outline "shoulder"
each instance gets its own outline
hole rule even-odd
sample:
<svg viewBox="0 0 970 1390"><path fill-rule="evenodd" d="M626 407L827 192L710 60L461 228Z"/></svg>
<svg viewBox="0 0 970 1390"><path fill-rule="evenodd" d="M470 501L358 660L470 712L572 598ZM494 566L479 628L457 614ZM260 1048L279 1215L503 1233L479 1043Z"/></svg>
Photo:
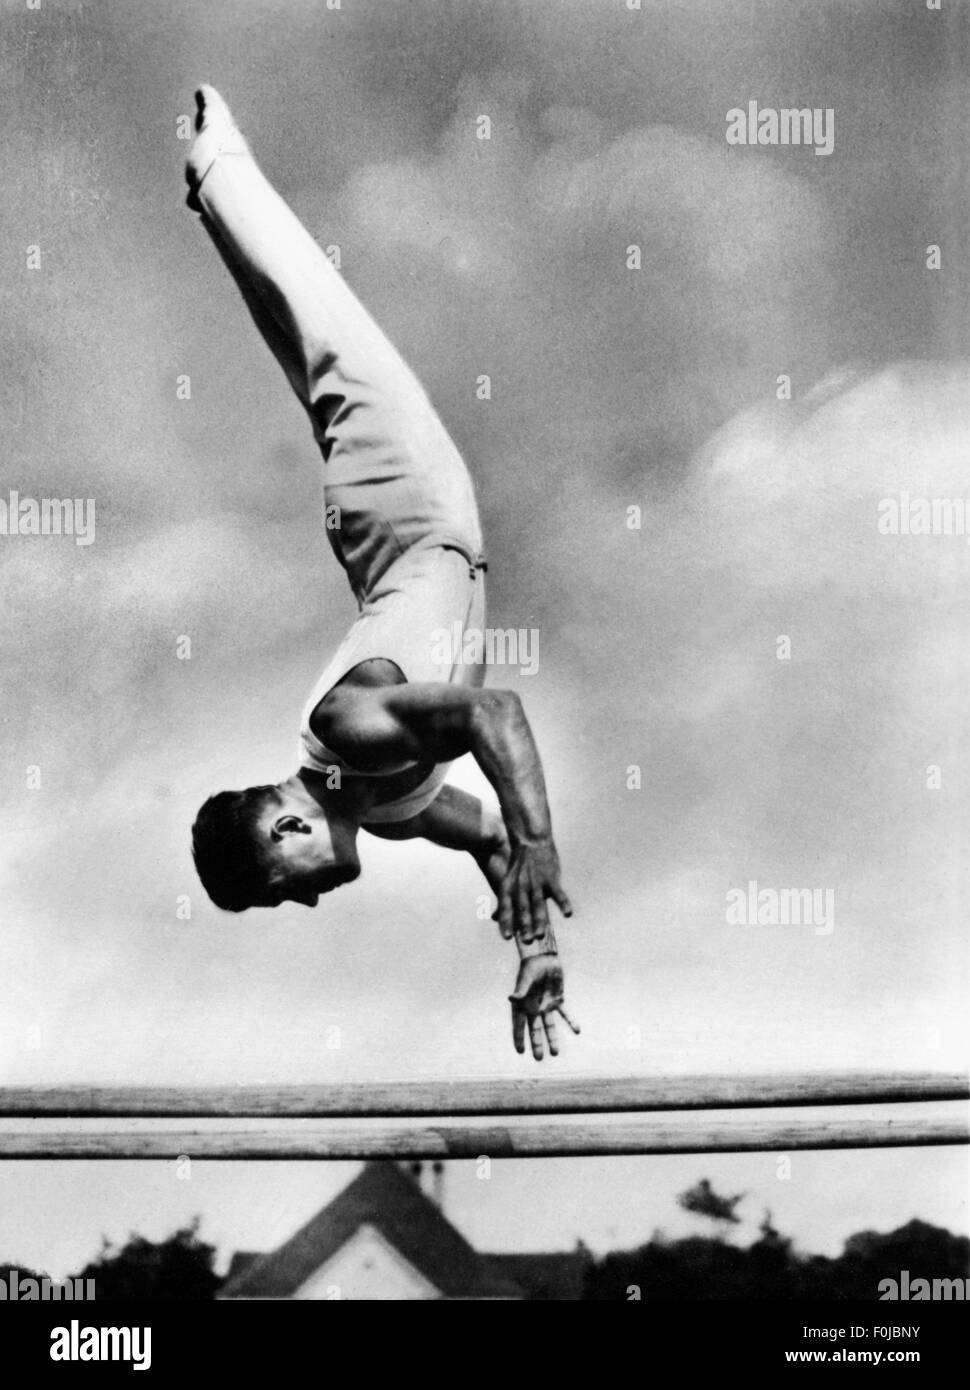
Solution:
<svg viewBox="0 0 970 1390"><path fill-rule="evenodd" d="M401 668L392 660L385 658L372 658L359 663L350 670L319 700L310 714L309 723L312 733L326 745L328 732L332 737L334 726L345 723L365 692L407 683Z"/></svg>

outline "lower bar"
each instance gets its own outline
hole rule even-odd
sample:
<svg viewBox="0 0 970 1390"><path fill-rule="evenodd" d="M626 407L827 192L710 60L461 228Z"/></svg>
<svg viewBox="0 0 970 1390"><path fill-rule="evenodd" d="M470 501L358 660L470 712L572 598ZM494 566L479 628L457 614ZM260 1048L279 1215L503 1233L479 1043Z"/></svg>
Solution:
<svg viewBox="0 0 970 1390"><path fill-rule="evenodd" d="M967 1106L961 1105L948 1115L891 1114L882 1106L862 1115L783 1116L776 1113L664 1113L597 1115L513 1115L493 1118L432 1120L423 1118L360 1119L176 1120L130 1118L74 1120L21 1118L0 1120L0 1159L172 1159L185 1155L198 1159L288 1159L537 1157L660 1154L925 1146L968 1143Z"/></svg>

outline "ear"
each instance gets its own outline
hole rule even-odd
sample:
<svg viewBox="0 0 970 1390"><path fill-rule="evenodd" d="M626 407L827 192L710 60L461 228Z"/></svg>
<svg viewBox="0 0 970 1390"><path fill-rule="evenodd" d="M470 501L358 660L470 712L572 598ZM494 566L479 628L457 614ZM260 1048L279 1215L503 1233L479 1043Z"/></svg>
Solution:
<svg viewBox="0 0 970 1390"><path fill-rule="evenodd" d="M287 834L311 833L311 826L298 815L290 813L279 816L274 821L271 827L271 837L274 842L280 842Z"/></svg>

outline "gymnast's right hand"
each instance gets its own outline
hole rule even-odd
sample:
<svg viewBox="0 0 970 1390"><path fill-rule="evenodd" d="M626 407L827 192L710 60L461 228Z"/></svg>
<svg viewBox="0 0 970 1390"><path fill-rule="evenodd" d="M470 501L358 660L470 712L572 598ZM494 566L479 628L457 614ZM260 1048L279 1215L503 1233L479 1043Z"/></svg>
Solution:
<svg viewBox="0 0 970 1390"><path fill-rule="evenodd" d="M528 944L547 937L550 925L546 900L551 898L566 918L572 915L572 906L562 886L559 858L551 834L533 841L522 841L512 845L508 865L497 891L498 902L495 916L503 937L508 939L514 936L523 943Z"/></svg>

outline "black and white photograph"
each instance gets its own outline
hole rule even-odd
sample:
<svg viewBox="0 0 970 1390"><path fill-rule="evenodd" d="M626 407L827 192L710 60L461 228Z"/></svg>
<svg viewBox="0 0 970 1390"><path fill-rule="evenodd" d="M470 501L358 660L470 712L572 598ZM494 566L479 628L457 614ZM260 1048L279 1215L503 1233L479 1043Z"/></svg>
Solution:
<svg viewBox="0 0 970 1390"><path fill-rule="evenodd" d="M970 0L3 0L0 38L2 805L0 903L0 1324L40 1369L64 1362L164 1373L207 1367L192 1346L217 1326L260 1338L347 1333L342 1311L278 1313L279 1302L600 1301L630 1304L623 1324L660 1354L743 1332L746 1364L935 1364L970 1292L968 985L970 981Z"/></svg>

